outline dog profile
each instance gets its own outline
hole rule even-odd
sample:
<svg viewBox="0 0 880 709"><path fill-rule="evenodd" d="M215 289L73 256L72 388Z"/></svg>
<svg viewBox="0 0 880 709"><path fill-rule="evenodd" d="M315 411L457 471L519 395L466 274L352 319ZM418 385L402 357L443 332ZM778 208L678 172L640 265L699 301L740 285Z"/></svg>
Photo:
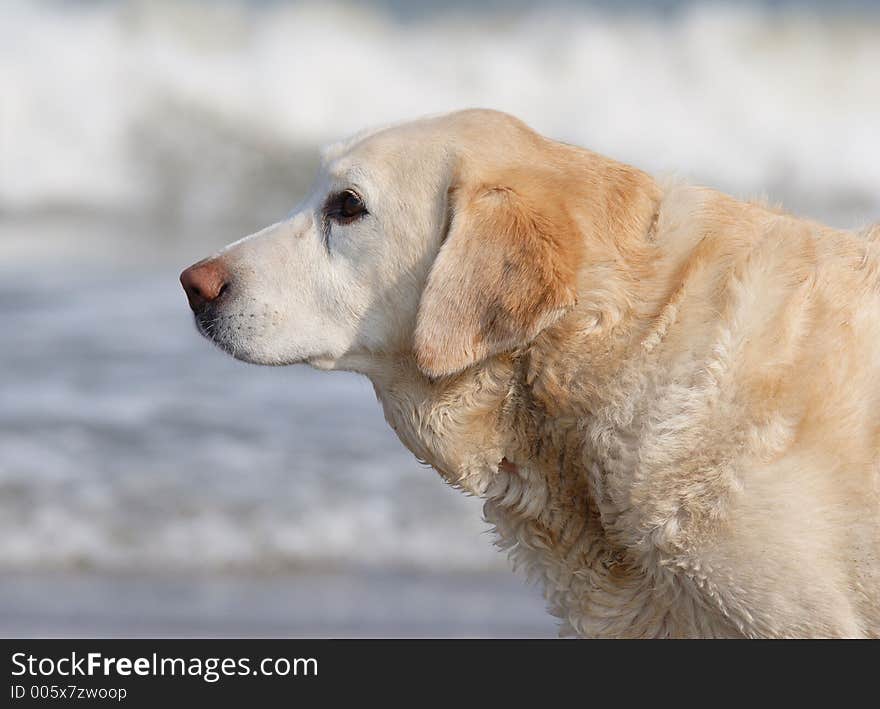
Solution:
<svg viewBox="0 0 880 709"><path fill-rule="evenodd" d="M313 190L293 215L189 268L180 276L201 333L238 359L268 365L300 364L359 372L371 379L387 420L405 446L451 484L485 499L484 513L515 564L539 580L562 633L594 637L880 637L880 227L859 234L840 231L700 187L659 182L644 172L580 148L543 138L514 117L488 110L467 110L363 133L327 149Z"/></svg>

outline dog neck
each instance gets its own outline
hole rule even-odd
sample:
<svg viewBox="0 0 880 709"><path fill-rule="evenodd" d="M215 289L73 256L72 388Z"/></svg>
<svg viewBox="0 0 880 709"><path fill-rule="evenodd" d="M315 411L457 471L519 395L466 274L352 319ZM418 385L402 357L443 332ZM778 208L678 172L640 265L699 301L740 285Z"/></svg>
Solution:
<svg viewBox="0 0 880 709"><path fill-rule="evenodd" d="M563 620L560 632L593 635L599 632L587 607L596 602L629 608L606 622L609 633L623 634L650 595L651 580L606 532L596 487L603 478L602 460L589 454L584 444L582 410L574 408L572 396L565 393L581 368L584 351L593 355L596 381L612 376L610 364L627 338L618 332L610 345L600 333L570 340L572 332L585 332L584 320L593 317L588 313L573 313L523 352L495 357L453 377L432 380L424 376L412 357L401 357L371 377L387 421L418 459L434 467L449 484L484 499L484 516L495 528L499 547L507 549L515 567L523 567L531 577L542 581L551 611ZM558 342L568 340L579 352L559 350ZM583 400L600 402L595 393Z"/></svg>
<svg viewBox="0 0 880 709"><path fill-rule="evenodd" d="M517 355L499 357L451 378L434 381L427 379L412 360L402 359L385 375L372 378L387 420L405 445L423 462L432 465L450 485L484 498L484 518L495 527L498 547L507 550L514 566L542 584L550 611L562 620L560 633L588 635L663 635L662 619L643 610L657 599L657 581L607 533L605 517L617 512L600 508L603 462L586 448L578 412L554 395L570 376L558 369L537 372L550 355L541 347ZM605 610L596 616L597 605Z"/></svg>

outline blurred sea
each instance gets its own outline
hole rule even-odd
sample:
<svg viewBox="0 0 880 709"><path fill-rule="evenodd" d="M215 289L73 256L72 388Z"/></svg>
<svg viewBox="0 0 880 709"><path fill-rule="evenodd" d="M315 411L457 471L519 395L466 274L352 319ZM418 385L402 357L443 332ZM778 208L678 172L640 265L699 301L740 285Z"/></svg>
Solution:
<svg viewBox="0 0 880 709"><path fill-rule="evenodd" d="M505 558L491 547L478 502L445 489L436 474L419 466L385 424L369 383L351 375L244 366L215 351L194 332L176 276L183 266L287 213L309 185L320 145L372 124L474 105L510 110L550 136L587 146L660 174L673 173L744 196L765 195L797 212L849 228L880 220L880 2L697 4L684 2L488 4L390 1L374 4L250 2L7 2L0 4L0 558L0 634L307 634L550 635L554 626L536 593L508 571Z"/></svg>

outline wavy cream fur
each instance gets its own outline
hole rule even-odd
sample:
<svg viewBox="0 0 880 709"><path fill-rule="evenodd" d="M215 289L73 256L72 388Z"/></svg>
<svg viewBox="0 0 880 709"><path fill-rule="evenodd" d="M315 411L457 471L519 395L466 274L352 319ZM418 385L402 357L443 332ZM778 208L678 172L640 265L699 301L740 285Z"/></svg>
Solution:
<svg viewBox="0 0 880 709"><path fill-rule="evenodd" d="M249 361L277 364L305 361L320 367L356 370L370 376L389 422L405 445L450 483L485 499L485 514L515 564L540 583L564 633L604 637L880 637L880 228L860 234L842 232L696 186L659 184L645 173L584 150L543 139L509 115L470 110L375 131L329 149L315 191L296 216L220 253L234 279L210 333L221 346ZM350 225L326 224L320 211L327 193L353 185L362 192L370 215ZM242 332L242 318L258 314L256 324Z"/></svg>

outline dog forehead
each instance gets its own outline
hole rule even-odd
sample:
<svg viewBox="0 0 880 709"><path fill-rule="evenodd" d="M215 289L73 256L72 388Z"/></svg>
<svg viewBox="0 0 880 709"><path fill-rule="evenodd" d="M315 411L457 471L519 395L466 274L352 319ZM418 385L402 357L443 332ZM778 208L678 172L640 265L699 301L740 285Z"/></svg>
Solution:
<svg viewBox="0 0 880 709"><path fill-rule="evenodd" d="M500 150L509 155L518 152L525 136L531 133L523 123L505 113L483 109L469 109L461 111L368 129L349 138L327 146L322 152L322 168L331 182L371 183L384 188L401 184L414 188L423 183L434 188L446 169L457 162L457 156L477 155L485 162L492 162Z"/></svg>
<svg viewBox="0 0 880 709"><path fill-rule="evenodd" d="M412 149L424 143L430 133L437 133L436 128L432 131L432 125L424 119L387 125L367 129L325 148L322 155L325 161L334 162L352 156L368 156L377 152L394 152L400 149Z"/></svg>
<svg viewBox="0 0 880 709"><path fill-rule="evenodd" d="M438 170L446 162L441 158L448 153L444 139L434 131L427 131L421 124L408 124L373 132L368 135L334 144L323 151L323 169L331 182L365 182L384 187L405 184L427 176Z"/></svg>

